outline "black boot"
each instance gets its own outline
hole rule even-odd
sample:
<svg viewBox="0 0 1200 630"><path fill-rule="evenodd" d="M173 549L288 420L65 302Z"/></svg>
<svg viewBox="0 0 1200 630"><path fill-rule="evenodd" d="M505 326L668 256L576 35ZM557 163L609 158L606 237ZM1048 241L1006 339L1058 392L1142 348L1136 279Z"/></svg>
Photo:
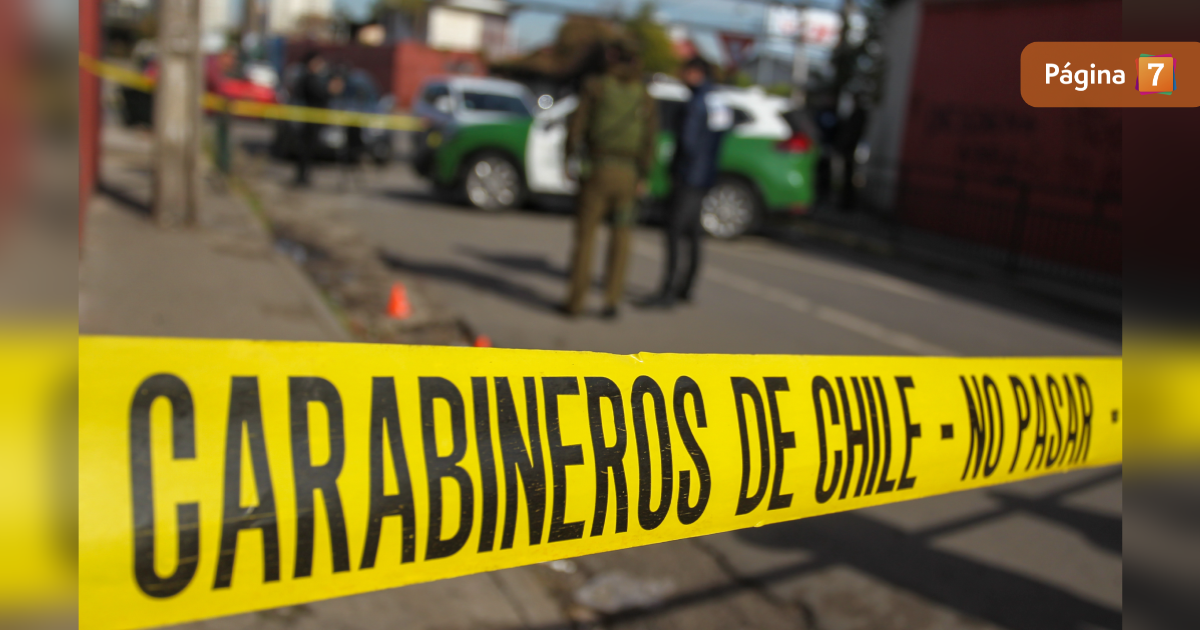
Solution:
<svg viewBox="0 0 1200 630"><path fill-rule="evenodd" d="M643 308L649 308L670 309L676 304L676 298L674 294L668 291L664 291L639 303L639 306Z"/></svg>

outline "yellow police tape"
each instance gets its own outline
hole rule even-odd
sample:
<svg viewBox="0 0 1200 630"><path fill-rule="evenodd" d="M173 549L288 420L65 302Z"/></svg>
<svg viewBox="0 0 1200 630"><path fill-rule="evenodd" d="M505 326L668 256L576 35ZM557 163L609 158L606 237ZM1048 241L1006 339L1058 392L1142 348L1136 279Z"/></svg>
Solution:
<svg viewBox="0 0 1200 630"><path fill-rule="evenodd" d="M1122 382L1120 358L948 358L642 354L638 355L386 345L100 337L79 338L80 620L85 629L141 628L307 602L455 576L666 541L921 497L1122 461Z"/></svg>
<svg viewBox="0 0 1200 630"><path fill-rule="evenodd" d="M426 127L418 117L404 115L376 114L230 99L211 93L205 93L202 99L202 106L207 110L227 113L233 116L297 122L408 131L422 130ZM132 70L97 60L80 52L79 63L84 70L101 78L132 89L147 92L153 91L155 84L154 80Z"/></svg>

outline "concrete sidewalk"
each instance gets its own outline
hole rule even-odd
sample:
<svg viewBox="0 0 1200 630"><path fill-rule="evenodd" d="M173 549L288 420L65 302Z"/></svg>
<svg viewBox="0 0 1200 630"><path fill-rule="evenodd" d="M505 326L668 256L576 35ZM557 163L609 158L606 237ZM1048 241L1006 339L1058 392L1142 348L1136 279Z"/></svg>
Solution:
<svg viewBox="0 0 1200 630"><path fill-rule="evenodd" d="M152 182L152 138L148 132L109 127L104 132L102 190L94 196L88 210L79 282L80 333L91 334L242 338L326 341L349 341L350 337L314 286L289 259L274 249L270 232L240 197L206 174L201 186L199 226L173 231L156 226L149 210Z"/></svg>

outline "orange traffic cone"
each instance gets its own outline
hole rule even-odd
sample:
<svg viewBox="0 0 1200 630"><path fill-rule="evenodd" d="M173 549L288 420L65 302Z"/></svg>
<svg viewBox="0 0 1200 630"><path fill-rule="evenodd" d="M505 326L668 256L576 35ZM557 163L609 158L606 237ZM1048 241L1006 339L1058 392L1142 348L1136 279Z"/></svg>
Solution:
<svg viewBox="0 0 1200 630"><path fill-rule="evenodd" d="M406 319L412 315L412 308L408 298L406 288L403 283L395 282L392 287L387 308L387 317L394 319Z"/></svg>
<svg viewBox="0 0 1200 630"><path fill-rule="evenodd" d="M473 342L473 346L477 348L492 348L492 343L490 339L487 335L478 335Z"/></svg>

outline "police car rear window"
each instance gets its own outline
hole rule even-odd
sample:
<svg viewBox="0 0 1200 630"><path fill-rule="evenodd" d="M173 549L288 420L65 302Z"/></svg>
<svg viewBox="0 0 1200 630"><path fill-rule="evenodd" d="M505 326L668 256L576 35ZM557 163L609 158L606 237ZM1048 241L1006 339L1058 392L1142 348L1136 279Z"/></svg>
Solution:
<svg viewBox="0 0 1200 630"><path fill-rule="evenodd" d="M428 104L433 105L438 97L449 95L449 89L443 85L433 85L426 88L422 98Z"/></svg>
<svg viewBox="0 0 1200 630"><path fill-rule="evenodd" d="M468 110L502 112L523 115L529 115L529 110L523 101L516 97L483 93L463 92L463 107Z"/></svg>

